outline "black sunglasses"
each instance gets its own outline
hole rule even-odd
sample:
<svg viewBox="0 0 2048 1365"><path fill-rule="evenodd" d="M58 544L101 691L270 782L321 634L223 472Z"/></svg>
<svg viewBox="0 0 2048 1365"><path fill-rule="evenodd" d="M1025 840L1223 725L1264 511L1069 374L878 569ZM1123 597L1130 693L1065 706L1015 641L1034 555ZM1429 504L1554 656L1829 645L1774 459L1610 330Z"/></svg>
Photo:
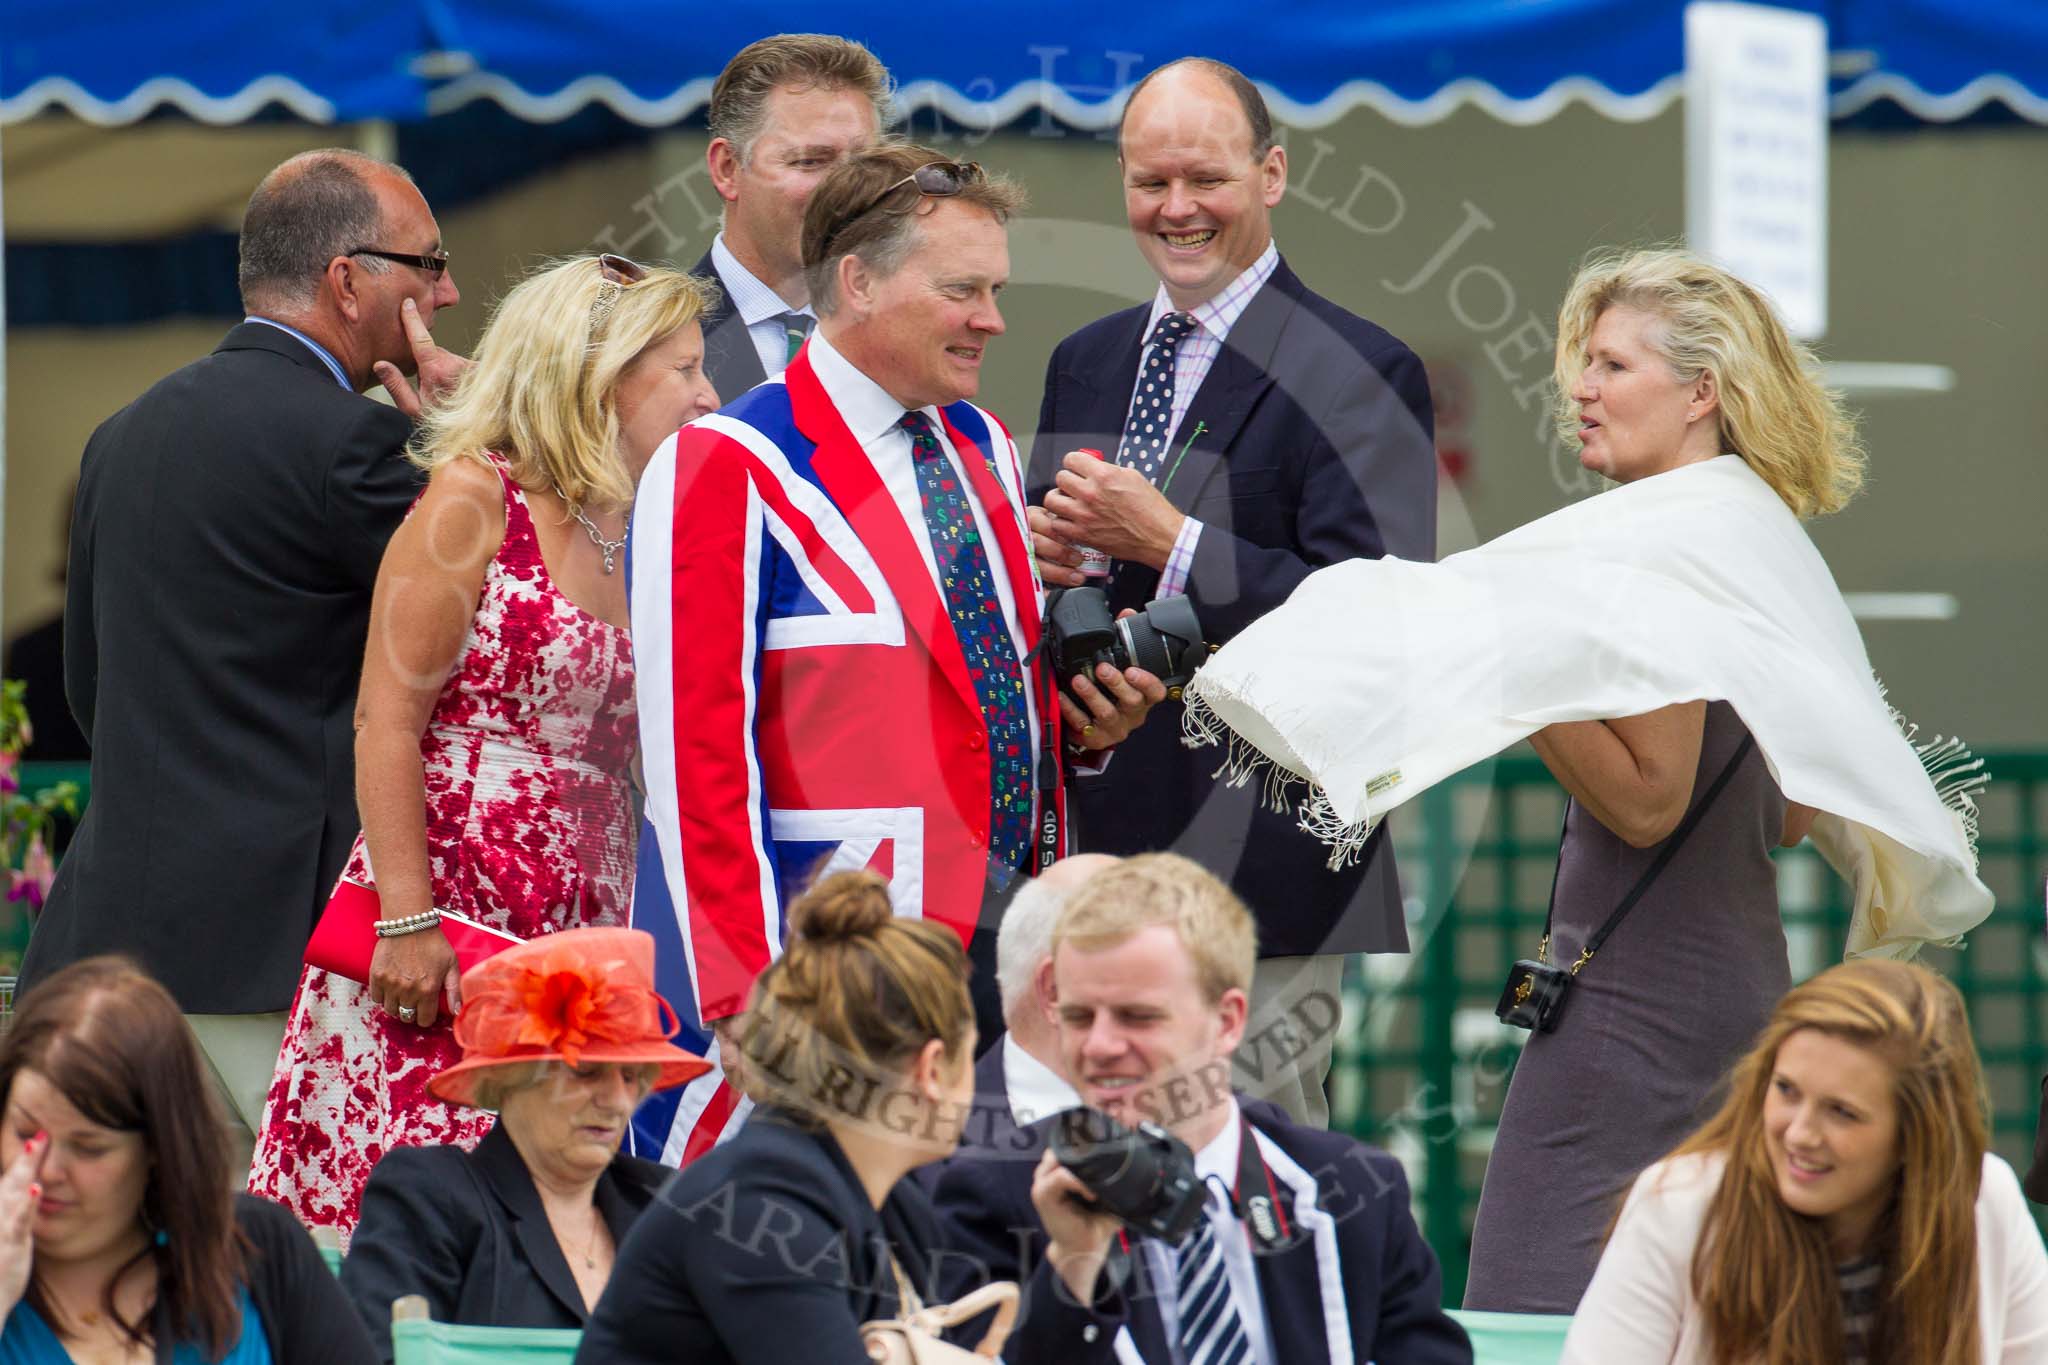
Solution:
<svg viewBox="0 0 2048 1365"><path fill-rule="evenodd" d="M369 256L414 266L437 278L446 272L449 264L449 254L444 251L423 254L405 253L370 247L360 247L343 254L351 256Z"/></svg>
<svg viewBox="0 0 2048 1365"><path fill-rule="evenodd" d="M880 206L900 188L914 185L921 197L938 198L959 196L968 185L981 181L985 175L979 163L961 163L941 161L924 164L876 194L856 210L839 221L824 238L823 254L829 257L832 244L851 226Z"/></svg>

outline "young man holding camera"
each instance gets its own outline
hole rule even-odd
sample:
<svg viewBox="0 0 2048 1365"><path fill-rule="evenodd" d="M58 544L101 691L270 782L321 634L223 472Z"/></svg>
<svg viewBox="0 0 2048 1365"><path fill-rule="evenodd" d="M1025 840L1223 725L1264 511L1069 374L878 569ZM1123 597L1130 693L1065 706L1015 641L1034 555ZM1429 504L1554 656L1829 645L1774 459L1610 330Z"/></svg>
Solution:
<svg viewBox="0 0 2048 1365"><path fill-rule="evenodd" d="M1057 1365L1141 1361L1151 1365L1304 1365L1372 1360L1381 1365L1452 1365L1472 1361L1471 1346L1442 1308L1440 1266L1412 1219L1405 1176L1395 1159L1345 1136L1294 1124L1266 1106L1242 1107L1230 1089L1231 1058L1244 1039L1256 936L1248 910L1220 881L1180 855L1148 853L1097 874L1070 897L1053 931L1053 965L1062 1064L1086 1105L1139 1132L1127 1170L1148 1159L1168 1174L1192 1161L1199 1217L1145 1198L1127 1181L1090 1188L1051 1151L955 1158L941 1170L935 1197L959 1262L981 1277L1027 1281L1025 1312L1058 1325L1030 1338L1065 1342ZM1143 1231L1159 1225L1192 1226L1177 1245ZM1035 1365L1028 1346L1009 1355L1014 1365ZM1030 1130L1052 1142L1055 1118ZM1157 1182L1186 1192L1188 1179Z"/></svg>

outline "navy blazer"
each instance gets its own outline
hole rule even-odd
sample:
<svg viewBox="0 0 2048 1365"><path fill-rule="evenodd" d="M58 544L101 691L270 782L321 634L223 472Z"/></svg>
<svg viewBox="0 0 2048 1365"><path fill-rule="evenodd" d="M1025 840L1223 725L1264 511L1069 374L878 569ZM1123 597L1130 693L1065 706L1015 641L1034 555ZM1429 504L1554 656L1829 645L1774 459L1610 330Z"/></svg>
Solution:
<svg viewBox="0 0 2048 1365"><path fill-rule="evenodd" d="M63 632L67 699L91 747L91 797L21 963L19 990L78 959L107 952L131 955L191 1014L285 1011L303 971L303 951L359 828L354 786L354 708L364 658L372 590L386 544L420 489L420 473L401 456L412 427L395 409L344 389L310 348L276 326L244 321L209 355L172 373L99 427L86 445L74 507Z"/></svg>
<svg viewBox="0 0 2048 1365"><path fill-rule="evenodd" d="M828 1131L807 1129L784 1112L760 1108L736 1136L692 1163L668 1184L623 1244L615 1270L584 1334L576 1359L582 1365L808 1365L864 1359L858 1325L901 1314L891 1255L928 1304L949 1301L957 1292L936 1292L941 1230L926 1193L913 1180L898 1181L879 1211L871 1204L850 1162Z"/></svg>
<svg viewBox="0 0 2048 1365"><path fill-rule="evenodd" d="M1352 558L1434 559L1437 479L1431 400L1422 363L1398 338L1308 290L1283 260L1238 319L1176 431L1163 492L1177 509L1204 524L1186 587L1210 644L1222 644L1283 601L1312 570ZM1181 744L1180 703L1169 700L1123 743L1104 771L1071 784L1069 807L1080 849L1123 855L1168 848L1186 854L1228 881L1257 917L1262 957L1408 949L1405 921L1390 842L1381 828L1359 861L1336 874L1327 870L1328 848L1298 827L1296 814L1266 809L1257 782L1231 789L1216 781L1217 749L1188 750ZM1040 503L1067 452L1083 447L1115 452L1127 416L1151 308L1149 303L1102 318L1068 337L1051 356L1027 480L1029 501ZM1128 563L1118 567L1114 608L1141 607L1155 595L1159 573Z"/></svg>
<svg viewBox="0 0 2048 1365"><path fill-rule="evenodd" d="M412 1293L426 1297L435 1321L500 1326L579 1329L587 1322L587 1308L522 1157L502 1127L496 1126L470 1152L454 1146L400 1147L388 1151L374 1169L362 1198L360 1220L341 1270L341 1283L376 1342L383 1362L392 1360L390 1322L393 1299ZM673 1172L669 1167L621 1154L598 1179L593 1200L616 1245L623 1247L635 1222Z"/></svg>
<svg viewBox="0 0 2048 1365"><path fill-rule="evenodd" d="M768 379L745 323L737 314L723 280L718 274L712 253L708 249L690 271L692 275L717 285L719 292L718 305L699 318L706 345L705 370L723 406Z"/></svg>
<svg viewBox="0 0 2048 1365"><path fill-rule="evenodd" d="M1341 1134L1296 1125L1271 1106L1245 1104L1244 1113L1278 1152L1267 1161L1295 1235L1282 1247L1254 1255L1275 1360L1289 1364L1470 1365L1474 1352L1464 1332L1443 1310L1440 1266L1412 1218L1406 1174L1395 1158ZM1003 1357L1013 1365L1112 1365L1119 1330L1126 1330L1140 1357L1151 1365L1171 1365L1175 1360L1157 1298L1176 1289L1152 1284L1144 1254L1118 1255L1095 1304L1076 1304L1044 1258L1048 1242L1029 1197L1036 1155L962 1155L941 1167L934 1200L947 1229L950 1275L1020 1280L1026 1284L1025 1325ZM1326 1302L1323 1285L1341 1285L1341 1303ZM1043 1139L1049 1120L1027 1129Z"/></svg>

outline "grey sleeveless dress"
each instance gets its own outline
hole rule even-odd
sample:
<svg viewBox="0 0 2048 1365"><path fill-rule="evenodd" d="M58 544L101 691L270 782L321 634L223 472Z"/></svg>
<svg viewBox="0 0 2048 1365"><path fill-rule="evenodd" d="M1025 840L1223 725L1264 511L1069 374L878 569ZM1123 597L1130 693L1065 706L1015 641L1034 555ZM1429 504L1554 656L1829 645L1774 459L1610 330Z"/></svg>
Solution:
<svg viewBox="0 0 2048 1365"><path fill-rule="evenodd" d="M1723 1073L1748 1047L1791 982L1770 851L1781 839L1787 805L1754 747L1684 845L1575 982L1557 1031L1531 1034L1512 1078L1477 1211L1465 1308L1555 1315L1573 1313L1595 1269L1609 1224L1635 1176L1681 1141L1718 1103ZM1655 858L1658 848L1633 849L1576 803L1570 809L1560 851L1551 961L1570 964ZM1747 732L1731 706L1716 701L1707 707L1694 803L1700 802Z"/></svg>

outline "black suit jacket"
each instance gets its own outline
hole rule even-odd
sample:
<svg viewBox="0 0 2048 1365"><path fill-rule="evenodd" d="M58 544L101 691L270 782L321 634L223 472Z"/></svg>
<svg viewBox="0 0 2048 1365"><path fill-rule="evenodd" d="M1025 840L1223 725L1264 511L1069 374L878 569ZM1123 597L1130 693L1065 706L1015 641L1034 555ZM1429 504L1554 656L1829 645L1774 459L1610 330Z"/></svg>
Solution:
<svg viewBox="0 0 2048 1365"><path fill-rule="evenodd" d="M581 1329L589 1314L522 1157L502 1127L494 1127L472 1152L451 1146L393 1148L375 1166L362 1198L361 1218L342 1267L341 1282L387 1363L392 1359L390 1324L393 1299L411 1293L426 1297L435 1321L497 1326ZM599 1178L593 1200L616 1245L623 1246L633 1225L674 1171L661 1165L621 1154Z"/></svg>
<svg viewBox="0 0 2048 1365"><path fill-rule="evenodd" d="M879 1211L870 1203L851 1164L829 1133L804 1129L778 1110L756 1110L738 1135L694 1162L665 1187L624 1243L611 1279L585 1331L576 1359L580 1365L739 1365L811 1365L864 1359L858 1333L860 1323L900 1315L890 1254L928 1303L956 1296L935 1275L942 1259L939 1225L926 1195L911 1179L898 1182Z"/></svg>
<svg viewBox="0 0 2048 1365"><path fill-rule="evenodd" d="M21 964L21 987L76 959L108 951L134 955L190 1013L280 1012L290 1004L306 941L359 828L353 785L353 711L363 659L372 586L385 545L418 490L417 471L400 457L411 427L395 410L343 389L308 347L274 326L244 322L212 354L168 376L97 429L84 451L71 538L65 624L66 695L92 750L92 797Z"/></svg>
<svg viewBox="0 0 2048 1365"><path fill-rule="evenodd" d="M1437 479L1431 402L1422 363L1399 339L1308 290L1283 261L1242 313L1182 419L1167 457L1166 497L1178 510L1204 523L1186 588L1211 644L1221 644L1282 602L1313 569L1360 556L1434 559ZM1072 783L1069 805L1082 850L1126 855L1171 847L1226 878L1256 914L1263 957L1407 949L1399 883L1384 827L1356 865L1332 874L1326 846L1299 829L1295 813L1266 809L1257 782L1231 789L1213 779L1219 751L1182 747L1179 702L1167 702L1121 746L1103 774ZM1028 480L1030 501L1041 502L1067 452L1084 447L1115 452L1128 412L1150 313L1149 303L1096 321L1066 339L1051 357ZM1159 573L1136 565L1120 565L1113 608L1142 607L1156 591Z"/></svg>
<svg viewBox="0 0 2048 1365"><path fill-rule="evenodd" d="M1254 1257L1274 1358L1287 1364L1470 1365L1474 1353L1464 1331L1443 1311L1440 1266L1411 1216L1405 1172L1393 1157L1341 1134L1296 1125L1271 1106L1246 1104L1244 1114L1281 1150L1294 1172L1269 1165L1290 1220L1299 1205L1288 1191L1291 1174L1313 1181L1321 1229L1296 1224L1291 1242ZM1104 1289L1095 1304L1078 1305L1055 1278L1044 1256L1048 1243L1029 1196L1035 1159L962 1154L942 1166L934 1201L946 1226L952 1274L973 1273L1026 1283L1025 1324L1003 1357L1014 1365L1111 1365L1118 1329L1127 1328L1142 1359L1157 1365L1175 1361L1158 1298L1176 1293L1174 1284L1154 1285L1141 1244L1115 1257L1120 1287ZM1327 1312L1339 1313L1349 1334L1350 1354L1338 1354L1325 1320ZM1327 1303L1321 1288L1326 1273L1341 1285L1341 1304ZM1043 1140L1046 1122L1029 1129Z"/></svg>
<svg viewBox="0 0 2048 1365"><path fill-rule="evenodd" d="M767 376L746 326L735 310L727 287L717 271L712 253L708 249L689 273L720 286L718 306L700 318L706 346L706 371L722 405L728 403L752 388L766 381Z"/></svg>

